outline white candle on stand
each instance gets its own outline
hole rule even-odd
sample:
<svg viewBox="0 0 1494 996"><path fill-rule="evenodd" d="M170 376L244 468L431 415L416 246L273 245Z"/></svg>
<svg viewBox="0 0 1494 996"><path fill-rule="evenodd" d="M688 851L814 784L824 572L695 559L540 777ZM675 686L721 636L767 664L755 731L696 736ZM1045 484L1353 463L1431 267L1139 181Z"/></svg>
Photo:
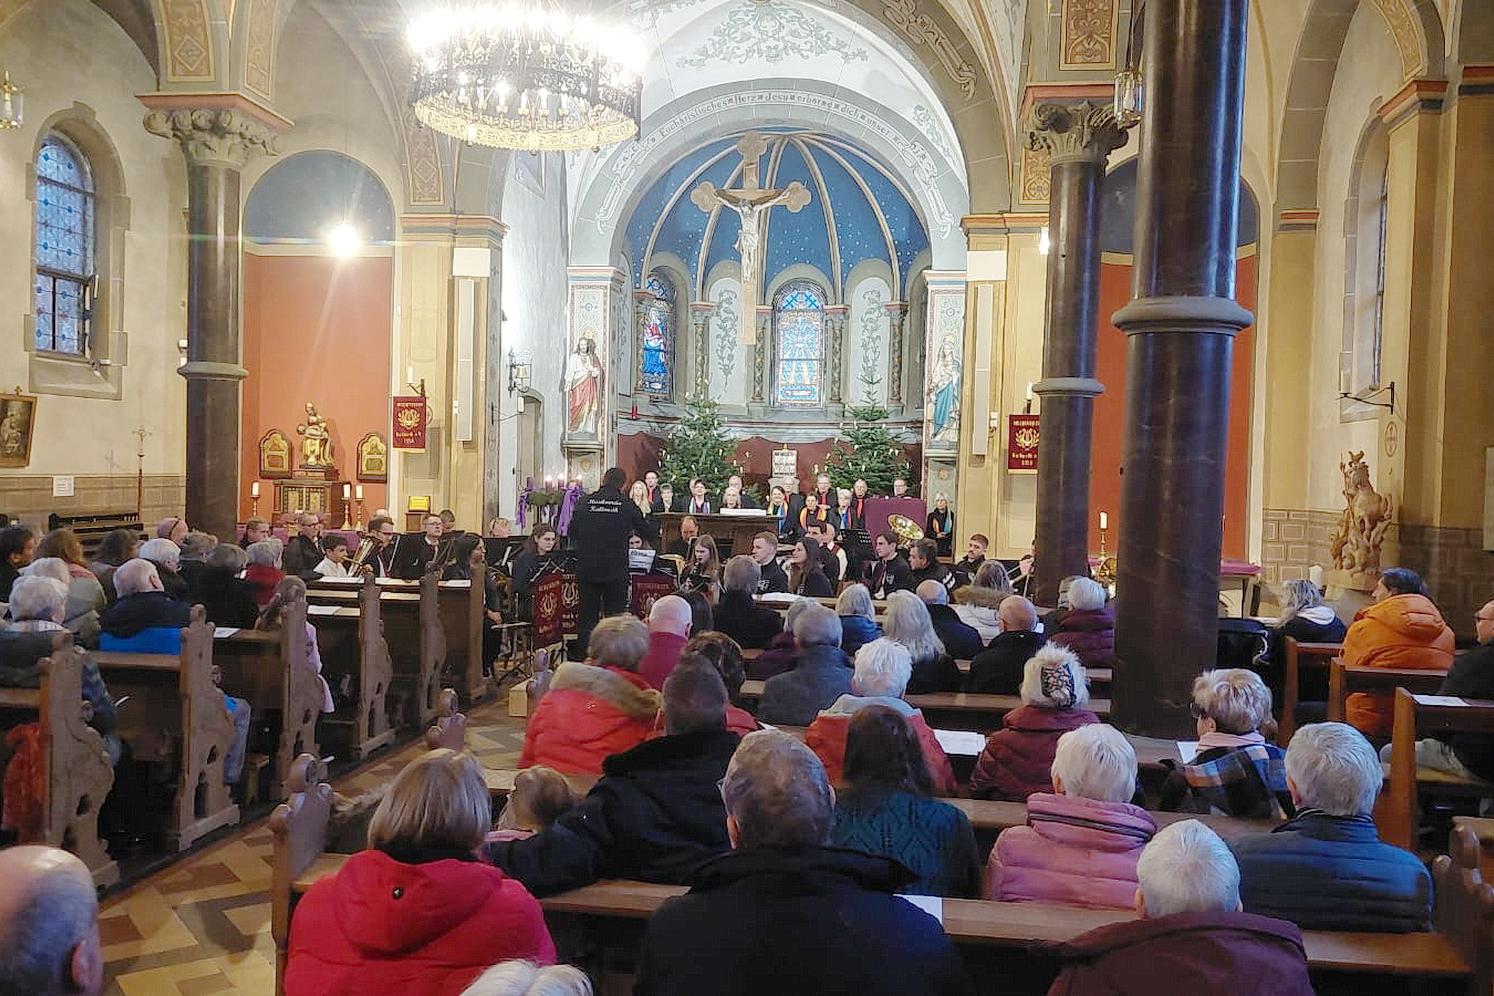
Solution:
<svg viewBox="0 0 1494 996"><path fill-rule="evenodd" d="M361 502L364 498L364 491L363 486L360 484L355 487L355 498Z"/></svg>
<svg viewBox="0 0 1494 996"><path fill-rule="evenodd" d="M259 481L254 481L251 485L251 497L256 498L260 498L260 485Z"/></svg>
<svg viewBox="0 0 1494 996"><path fill-rule="evenodd" d="M1102 531L1108 529L1108 512L1101 510L1099 513L1099 527Z"/></svg>
<svg viewBox="0 0 1494 996"><path fill-rule="evenodd" d="M351 496L351 485L348 483L343 483L342 490L343 498L346 502Z"/></svg>

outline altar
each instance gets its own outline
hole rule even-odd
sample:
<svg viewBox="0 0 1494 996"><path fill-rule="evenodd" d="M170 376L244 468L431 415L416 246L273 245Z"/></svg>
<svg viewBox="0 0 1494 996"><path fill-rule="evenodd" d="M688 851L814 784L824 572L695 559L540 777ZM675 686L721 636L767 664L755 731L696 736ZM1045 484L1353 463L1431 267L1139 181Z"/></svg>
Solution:
<svg viewBox="0 0 1494 996"><path fill-rule="evenodd" d="M661 550L668 551L671 545L680 539L680 522L688 515L694 519L702 535L708 535L715 539L722 562L734 554L750 554L753 537L759 532L766 531L777 533L776 521L765 512L749 512L742 514L701 514L670 512L658 513L661 535Z"/></svg>

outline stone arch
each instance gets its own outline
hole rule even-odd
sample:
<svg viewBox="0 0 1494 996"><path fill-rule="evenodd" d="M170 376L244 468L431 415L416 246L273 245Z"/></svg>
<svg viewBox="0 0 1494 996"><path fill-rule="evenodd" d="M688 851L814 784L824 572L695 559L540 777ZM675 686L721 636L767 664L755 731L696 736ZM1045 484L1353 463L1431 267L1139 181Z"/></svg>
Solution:
<svg viewBox="0 0 1494 996"><path fill-rule="evenodd" d="M1317 177L1323 128L1334 77L1351 21L1361 0L1311 0L1300 32L1287 87L1277 168L1277 209L1315 209L1317 205ZM1441 21L1432 0L1371 0L1401 54L1403 80L1421 77L1440 78L1444 72L1444 40Z"/></svg>
<svg viewBox="0 0 1494 996"><path fill-rule="evenodd" d="M163 89L169 86L218 87L226 82L225 70L231 53L228 19L221 0L153 0L159 62L158 78Z"/></svg>

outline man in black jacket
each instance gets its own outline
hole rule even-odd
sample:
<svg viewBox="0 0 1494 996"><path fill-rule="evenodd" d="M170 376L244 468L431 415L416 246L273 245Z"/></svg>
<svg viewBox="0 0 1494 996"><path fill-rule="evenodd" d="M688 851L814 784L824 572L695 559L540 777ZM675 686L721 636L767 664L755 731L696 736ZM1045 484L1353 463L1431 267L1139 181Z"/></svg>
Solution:
<svg viewBox="0 0 1494 996"><path fill-rule="evenodd" d="M737 555L729 559L723 570L723 589L719 602L714 609L714 625L716 630L729 636L744 649L766 649L775 635L783 631L782 618L771 608L756 603L753 596L761 576L760 569L752 557Z"/></svg>
<svg viewBox="0 0 1494 996"><path fill-rule="evenodd" d="M948 603L948 591L939 581L926 580L919 583L915 592L928 610L933 628L948 655L958 660L971 660L982 652L984 648L979 632L964 622Z"/></svg>
<svg viewBox="0 0 1494 996"><path fill-rule="evenodd" d="M934 580L949 589L952 579L949 569L938 560L937 544L933 539L924 538L914 542L909 550L910 584L914 589L925 580Z"/></svg>
<svg viewBox="0 0 1494 996"><path fill-rule="evenodd" d="M647 542L657 542L660 533L652 517L645 517L637 505L623 494L627 474L619 467L611 467L604 473L600 488L578 501L568 534L577 553L576 566L579 590L578 645L586 648L592 630L600 617L626 611L629 587L628 561L629 537L635 532Z"/></svg>
<svg viewBox="0 0 1494 996"><path fill-rule="evenodd" d="M488 844L487 859L521 882L537 897L587 885L605 877L683 884L702 862L729 850L724 809L718 786L739 739L726 729L727 692L719 673L701 656L688 653L664 683L663 708L666 735L604 760L603 775L580 804L560 816L552 826L529 839Z"/></svg>
<svg viewBox="0 0 1494 996"><path fill-rule="evenodd" d="M760 576L754 592L759 595L773 592L782 593L788 591L788 582L786 574L777 560L778 540L777 534L769 529L753 535L751 558L759 566Z"/></svg>
<svg viewBox="0 0 1494 996"><path fill-rule="evenodd" d="M889 530L877 535L873 540L873 551L876 557L868 573L868 588L874 599L884 599L895 590L912 590L911 571L907 561L903 559L897 545L897 536Z"/></svg>
<svg viewBox="0 0 1494 996"><path fill-rule="evenodd" d="M986 648L974 657L966 682L965 691L975 693L1015 695L1019 693L1026 664L1047 640L1043 635L1035 631L1038 624L1037 610L1027 598L1012 594L1002 600L998 612L1002 631L990 641Z"/></svg>
<svg viewBox="0 0 1494 996"><path fill-rule="evenodd" d="M709 993L728 996L768 993L946 994L967 992L963 963L938 921L895 894L912 876L895 860L827 846L833 815L833 795L821 762L806 746L782 731L764 730L747 735L732 758L721 787L733 851L708 861L692 876L690 893L664 902L648 923L638 968L636 992L642 996Z"/></svg>

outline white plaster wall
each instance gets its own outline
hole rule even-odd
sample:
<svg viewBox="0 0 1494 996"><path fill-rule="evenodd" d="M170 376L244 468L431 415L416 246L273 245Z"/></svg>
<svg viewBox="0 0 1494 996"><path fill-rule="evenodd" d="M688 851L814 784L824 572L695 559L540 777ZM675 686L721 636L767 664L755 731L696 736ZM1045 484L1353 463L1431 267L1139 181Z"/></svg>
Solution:
<svg viewBox="0 0 1494 996"><path fill-rule="evenodd" d="M843 398L847 404L861 404L867 397L867 387L862 376L876 377L878 381L871 390L871 396L877 403L885 404L889 396L890 342L890 319L884 305L893 299L889 283L879 275L858 280L850 290L846 299L850 307L845 338L847 357Z"/></svg>
<svg viewBox="0 0 1494 996"><path fill-rule="evenodd" d="M131 431L142 424L151 434L145 441L147 475L184 473L185 381L175 373L178 360L177 340L185 336L185 166L175 144L147 133L141 125L144 109L134 95L155 90L155 77L144 57L115 22L86 0L35 0L0 25L0 63L25 90L25 126L0 136L0 244L5 247L0 268L0 391L28 385L24 317L31 309L30 249L34 220L25 178L45 120L79 103L96 112L96 127L108 136L120 160L129 205L123 276L123 328L128 334L128 364L123 368L122 397L117 401L44 395L40 398L30 466L1 474L135 474L137 442Z"/></svg>
<svg viewBox="0 0 1494 996"><path fill-rule="evenodd" d="M740 280L733 276L722 276L713 281L708 288L706 299L716 306L711 322L710 393L712 398L722 405L746 405L750 397L754 349L741 343L739 319L741 302Z"/></svg>
<svg viewBox="0 0 1494 996"><path fill-rule="evenodd" d="M1311 420L1312 450L1309 463L1308 502L1310 508L1335 509L1342 505L1339 461L1348 449L1375 454L1379 445L1376 420L1341 421L1338 394L1338 361L1343 339L1345 201L1349 194L1352 160L1363 130L1373 117L1376 108L1400 89L1398 53L1380 14L1369 4L1358 9L1351 23L1329 98L1321 150L1318 196L1320 211L1316 264L1317 285L1309 397L1302 400ZM1379 471L1379 460L1371 466Z"/></svg>
<svg viewBox="0 0 1494 996"><path fill-rule="evenodd" d="M564 403L560 385L566 349L567 258L565 240L564 159L549 153L545 166L545 196L537 195L510 175L504 185L501 219L509 228L503 245L502 307L507 316L499 338L502 356L512 349L532 357L531 389L544 398L543 470L559 475L566 471L559 444L564 421ZM500 436L500 514L512 515L516 505L518 484L512 469L517 450L517 395L503 394Z"/></svg>

